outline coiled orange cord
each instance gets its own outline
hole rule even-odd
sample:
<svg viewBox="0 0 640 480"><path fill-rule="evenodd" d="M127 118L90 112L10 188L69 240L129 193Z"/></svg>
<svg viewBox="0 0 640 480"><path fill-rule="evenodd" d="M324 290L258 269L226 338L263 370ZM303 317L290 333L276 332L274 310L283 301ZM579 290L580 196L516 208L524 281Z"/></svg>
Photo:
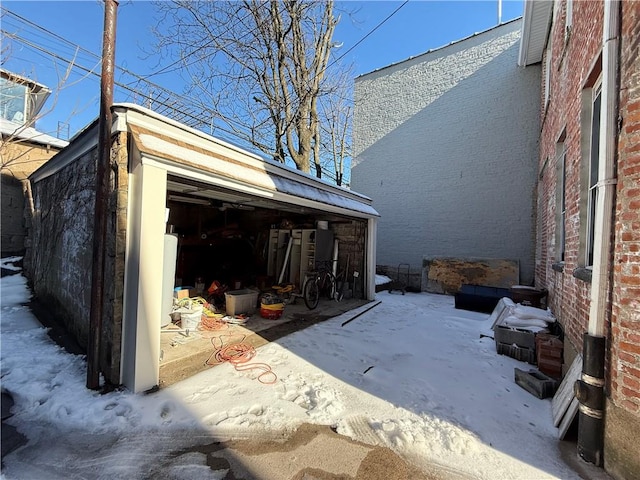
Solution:
<svg viewBox="0 0 640 480"><path fill-rule="evenodd" d="M203 315L201 319L200 326L201 330L213 331L222 330L228 328L228 323L218 318L214 317L208 317Z"/></svg>
<svg viewBox="0 0 640 480"><path fill-rule="evenodd" d="M221 363L228 362L232 364L236 371L247 371L255 369L262 370L256 379L264 384L274 384L277 380L277 376L272 370L270 365L261 362L249 363L256 355L256 349L251 345L243 342L247 336L243 336L239 342L225 345L222 336L211 338L214 351L204 364L211 366L216 365L210 361L215 358L216 363ZM216 348L216 339L219 338L221 346Z"/></svg>

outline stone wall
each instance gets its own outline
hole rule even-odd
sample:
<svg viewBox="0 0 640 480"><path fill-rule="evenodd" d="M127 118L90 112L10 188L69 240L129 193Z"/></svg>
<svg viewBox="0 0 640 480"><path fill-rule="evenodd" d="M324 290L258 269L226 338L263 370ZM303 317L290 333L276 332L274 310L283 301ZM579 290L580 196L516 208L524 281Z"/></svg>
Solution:
<svg viewBox="0 0 640 480"><path fill-rule="evenodd" d="M53 311L80 345L86 349L89 332L89 325L94 217L96 150L92 150L76 161L69 164L55 174L37 182L31 182L34 208L29 236L29 247L25 256L25 270L35 295Z"/></svg>
<svg viewBox="0 0 640 480"><path fill-rule="evenodd" d="M128 167L127 133L120 132L118 137L114 138L111 160L111 182L112 188L109 199L109 212L107 230L104 285L105 289L103 329L101 335L100 365L107 381L113 384L120 384L121 354L123 322L123 309L125 274L125 260L128 217L127 213L129 184Z"/></svg>
<svg viewBox="0 0 640 480"><path fill-rule="evenodd" d="M335 238L339 239L338 272L342 271L345 267L348 259L349 266L346 275L346 281L348 281L350 293L345 286L345 293L350 294L357 298L362 298L364 290L365 254L366 250L367 222L358 220L350 220L352 221L335 222L331 222L331 230L334 232ZM354 272L358 273L354 277Z"/></svg>
<svg viewBox="0 0 640 480"><path fill-rule="evenodd" d="M359 77L355 80L354 159L352 170L352 188L374 199L374 207L382 215L378 224L377 265L393 267L405 262L418 269L424 256L511 258L520 261L521 277L517 283L530 284L533 280L534 252L534 200L539 119L538 95L540 78L540 66L524 69L517 66L520 29L520 21L514 21L447 46Z"/></svg>
<svg viewBox="0 0 640 480"><path fill-rule="evenodd" d="M92 262L97 152L96 148L75 159L55 173L32 184L32 191L34 207L27 251L25 255L25 272L30 281L35 296L50 309L51 313L57 317L82 348L87 348L90 331L89 324L91 305ZM107 383L120 384L120 360L122 332L124 277L128 191L128 170L127 133L121 133L114 139L111 162L111 189L106 210L107 224L105 255L104 297L102 327L100 334L100 369Z"/></svg>

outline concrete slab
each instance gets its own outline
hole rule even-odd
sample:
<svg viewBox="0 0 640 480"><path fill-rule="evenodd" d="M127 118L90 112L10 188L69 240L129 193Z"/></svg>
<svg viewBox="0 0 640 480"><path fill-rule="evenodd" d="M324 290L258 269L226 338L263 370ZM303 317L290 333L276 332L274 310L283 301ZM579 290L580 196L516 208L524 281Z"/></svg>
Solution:
<svg viewBox="0 0 640 480"><path fill-rule="evenodd" d="M365 300L355 299L347 299L339 302L323 299L315 310L309 310L302 300L286 306L283 316L276 320L262 319L258 313L252 315L244 326L230 324L223 330L208 331L200 329L188 333L171 332L161 334L160 388L165 387L185 379L211 367L207 362L215 351L212 341L223 335L228 338L247 343L256 348L289 334L334 317L369 303Z"/></svg>
<svg viewBox="0 0 640 480"><path fill-rule="evenodd" d="M267 434L264 439L259 435L248 439L219 442L203 447L195 447L194 451L207 453L207 464L213 471L228 470L224 478L234 479L277 480L411 480L459 479L464 478L436 466L425 473L401 458L388 448L357 442L336 433L327 426L303 424L291 436L275 441L272 434Z"/></svg>

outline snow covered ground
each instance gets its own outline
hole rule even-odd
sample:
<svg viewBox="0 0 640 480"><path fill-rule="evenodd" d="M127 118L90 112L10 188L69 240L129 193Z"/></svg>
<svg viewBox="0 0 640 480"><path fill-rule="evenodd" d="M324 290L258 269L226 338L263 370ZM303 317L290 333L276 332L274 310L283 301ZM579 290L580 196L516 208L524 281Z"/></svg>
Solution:
<svg viewBox="0 0 640 480"><path fill-rule="evenodd" d="M507 479L580 478L561 458L551 414L551 400L539 400L514 383L514 367L529 369L527 364L496 354L493 340L480 335L492 335L489 315L454 309L453 297L420 293L378 293L380 304L342 327L342 323L370 305L300 331L260 348L255 360L269 364L278 378L274 385L257 382L255 372L237 372L230 364L222 364L154 394L138 395L120 390L102 395L85 388L86 366L84 357L69 354L52 342L25 304L31 298L24 277L19 274L1 279L1 364L2 388L12 393L15 403L9 423L29 439L28 444L4 458L3 479L138 478L160 464L176 478L223 478L225 471L213 472L198 455L177 457L170 454L195 442L199 435L213 435L219 438L249 438L253 433L281 435L304 423L332 425L342 434L369 443L387 446L419 467L434 463L478 479ZM3 267L11 268L12 259L4 259Z"/></svg>

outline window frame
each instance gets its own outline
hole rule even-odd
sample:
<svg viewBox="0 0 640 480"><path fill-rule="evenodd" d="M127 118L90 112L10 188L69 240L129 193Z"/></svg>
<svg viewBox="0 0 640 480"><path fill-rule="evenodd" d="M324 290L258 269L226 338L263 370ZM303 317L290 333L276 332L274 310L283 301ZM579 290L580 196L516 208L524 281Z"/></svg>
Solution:
<svg viewBox="0 0 640 480"><path fill-rule="evenodd" d="M556 171L556 226L555 249L557 262L564 262L566 254L566 223L567 206L566 189L567 185L566 178L566 159L567 155L566 146L566 132L564 129L557 141L555 153Z"/></svg>
<svg viewBox="0 0 640 480"><path fill-rule="evenodd" d="M593 84L583 90L582 135L582 161L580 214L581 232L580 253L579 260L580 266L591 269L593 265L593 250L595 238L595 212L598 198L599 156L601 147L600 142L600 126L602 110L602 80L600 74Z"/></svg>
<svg viewBox="0 0 640 480"><path fill-rule="evenodd" d="M566 0L565 9L565 40L567 40L571 34L573 14L573 0Z"/></svg>

